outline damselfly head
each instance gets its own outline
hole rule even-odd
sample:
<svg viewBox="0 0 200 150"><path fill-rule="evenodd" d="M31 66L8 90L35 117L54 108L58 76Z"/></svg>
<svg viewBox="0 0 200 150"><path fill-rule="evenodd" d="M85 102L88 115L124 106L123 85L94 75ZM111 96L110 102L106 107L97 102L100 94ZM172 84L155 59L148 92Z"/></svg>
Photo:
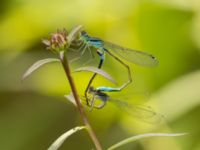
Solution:
<svg viewBox="0 0 200 150"><path fill-rule="evenodd" d="M82 32L81 30L81 35L84 36L88 36L87 32L83 30Z"/></svg>
<svg viewBox="0 0 200 150"><path fill-rule="evenodd" d="M96 89L94 87L90 86L88 92L92 94L92 93L96 93Z"/></svg>

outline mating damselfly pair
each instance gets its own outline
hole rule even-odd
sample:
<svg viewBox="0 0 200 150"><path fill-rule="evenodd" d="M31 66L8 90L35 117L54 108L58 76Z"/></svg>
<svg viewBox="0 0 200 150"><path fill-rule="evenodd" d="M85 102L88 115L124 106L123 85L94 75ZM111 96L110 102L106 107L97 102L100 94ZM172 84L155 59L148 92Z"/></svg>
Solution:
<svg viewBox="0 0 200 150"><path fill-rule="evenodd" d="M82 56L87 50L91 55L91 57L94 57L92 53L92 50L96 50L96 52L100 59L100 63L99 61L98 68L100 69L104 63L106 54L107 54L112 57L118 62L126 68L128 72L128 81L123 84L119 87L110 87L104 86L98 87L96 88L92 87L92 83L96 77L97 73L94 73L89 82L86 88L84 96L85 96L86 104L90 107L99 109L104 107L107 101L111 100L112 98L105 92L113 92L120 91L132 82L132 78L130 68L123 60L124 59L132 63L143 66L148 67L152 67L157 65L158 63L157 59L152 55L147 53L136 50L129 49L100 39L101 38L92 37L88 35L85 31L81 31L80 36L77 42L78 47L79 51ZM139 106L131 106L124 102L121 103L119 100L115 100L115 104L120 107L124 107L124 109L132 109L135 114L134 116L140 116L139 113L146 114L148 114L143 116L146 116L147 118L151 117L155 118L156 117L160 118L160 116L151 109L149 107ZM97 106L95 105L94 104L97 99L103 102L102 103L102 104Z"/></svg>

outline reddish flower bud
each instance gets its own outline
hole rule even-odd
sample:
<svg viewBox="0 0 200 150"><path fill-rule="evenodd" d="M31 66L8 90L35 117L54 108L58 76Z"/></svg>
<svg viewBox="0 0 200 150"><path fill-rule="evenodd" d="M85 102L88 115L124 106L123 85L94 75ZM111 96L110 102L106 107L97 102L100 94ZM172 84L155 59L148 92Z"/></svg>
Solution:
<svg viewBox="0 0 200 150"><path fill-rule="evenodd" d="M49 49L53 51L60 52L58 51L62 51L66 49L68 45L67 40L67 32L64 28L63 30L58 30L56 31L58 32L49 34L51 35L50 39L43 39L42 41L47 47L47 49Z"/></svg>

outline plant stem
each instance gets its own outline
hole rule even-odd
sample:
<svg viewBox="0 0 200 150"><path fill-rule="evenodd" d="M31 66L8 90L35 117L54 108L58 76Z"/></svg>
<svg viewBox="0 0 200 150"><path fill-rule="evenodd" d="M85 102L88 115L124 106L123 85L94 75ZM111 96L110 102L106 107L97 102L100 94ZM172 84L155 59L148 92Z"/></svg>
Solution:
<svg viewBox="0 0 200 150"><path fill-rule="evenodd" d="M87 130L97 150L102 150L102 148L99 141L96 136L96 135L91 126L89 122L83 107L79 99L79 97L74 83L73 78L72 78L70 69L69 64L64 51L61 51L59 57L62 64L64 70L68 79L73 95L77 105L77 107L82 119L88 130Z"/></svg>

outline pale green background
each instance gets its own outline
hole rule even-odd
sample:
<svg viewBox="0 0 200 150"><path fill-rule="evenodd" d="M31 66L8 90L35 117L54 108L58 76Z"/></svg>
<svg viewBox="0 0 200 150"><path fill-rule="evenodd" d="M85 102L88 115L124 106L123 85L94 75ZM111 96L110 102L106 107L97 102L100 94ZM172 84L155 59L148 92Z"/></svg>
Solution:
<svg viewBox="0 0 200 150"><path fill-rule="evenodd" d="M151 125L139 122L123 113L110 104L101 110L97 110L90 112L87 108L87 113L92 125L104 148L106 148L119 141L132 135L150 132L189 132L190 134L184 137L168 138L151 138L127 145L118 149L125 150L195 150L200 150L200 122L199 118L200 114L200 22L200 0L194 0L81 0L60 0L54 1L42 0L2 0L0 6L0 126L0 150L45 150L60 135L66 131L78 125L82 125L79 115L74 106L65 100L62 95L69 93L70 89L60 64L56 63L44 66L21 84L21 76L28 67L37 60L44 58L57 56L46 50L45 46L41 44L41 39L58 28L65 28L69 31L74 25L82 24L87 32L91 35L128 47L148 52L153 54L159 59L159 65L155 68L150 69L130 64L133 75L134 83L120 93L112 95L121 99L133 102L142 99L154 107L156 111L164 115L166 119L162 125L156 124ZM68 139L60 149L76 150L77 149L88 150L94 147L86 131L80 131ZM117 79L119 84L124 82L127 78L126 70L121 67L112 59L107 56L105 65L103 68ZM91 74L89 73L81 73L73 75L80 94L82 95ZM113 85L99 76L95 81L95 85ZM145 98L138 98L134 95L141 95ZM72 65L72 70L78 66Z"/></svg>

